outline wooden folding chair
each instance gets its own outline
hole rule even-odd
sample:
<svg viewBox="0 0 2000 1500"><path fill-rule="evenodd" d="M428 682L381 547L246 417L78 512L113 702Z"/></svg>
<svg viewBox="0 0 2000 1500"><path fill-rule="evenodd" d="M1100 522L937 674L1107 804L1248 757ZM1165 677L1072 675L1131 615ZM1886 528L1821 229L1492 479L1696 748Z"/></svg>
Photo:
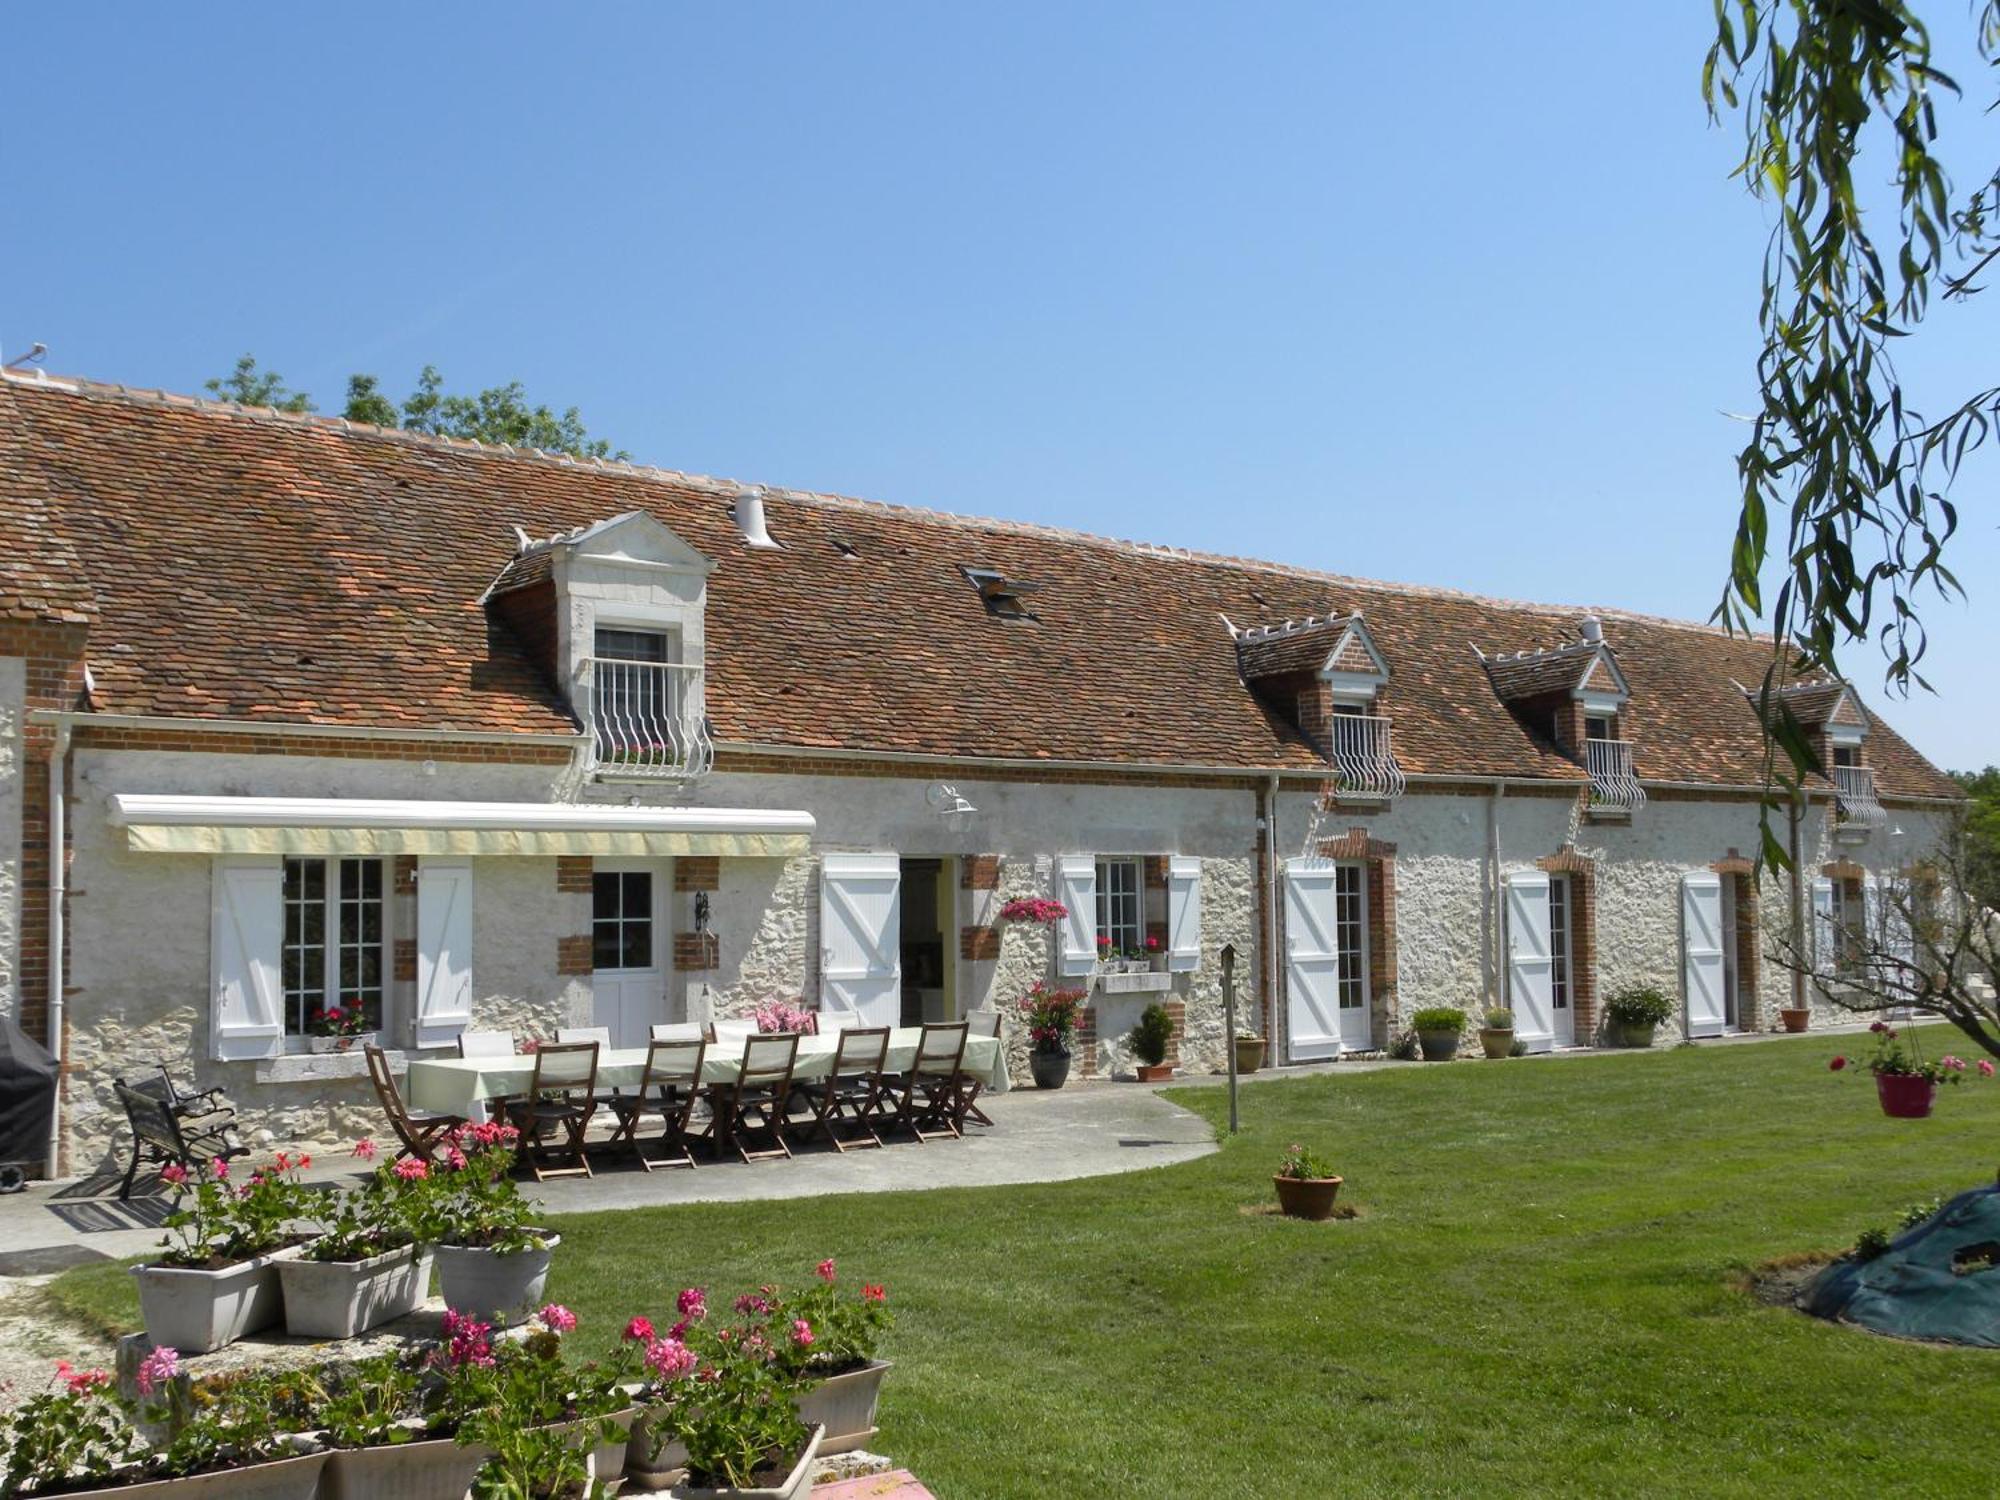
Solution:
<svg viewBox="0 0 2000 1500"><path fill-rule="evenodd" d="M993 1123L975 1103L985 1087L983 1080L960 1067L955 1079L954 1118L961 1130L969 1120L990 1127ZM987 1036L1003 1041L1003 1013L994 1011L974 1011L967 1017L968 1037Z"/></svg>
<svg viewBox="0 0 2000 1500"><path fill-rule="evenodd" d="M902 1094L897 1106L896 1124L909 1127L921 1143L933 1137L959 1138L962 1134L953 1111L958 1091L957 1084L969 1027L965 1022L947 1024L928 1023L923 1026L916 1055L903 1079Z"/></svg>
<svg viewBox="0 0 2000 1500"><path fill-rule="evenodd" d="M688 1146L688 1126L696 1103L701 1096L701 1070L707 1043L698 1037L692 1040L655 1040L650 1043L646 1066L636 1095L615 1097L609 1106L620 1121L607 1146L627 1145L646 1171L659 1166L697 1165ZM648 1158L637 1133L644 1120L656 1117L663 1123L660 1144L669 1151L665 1159L657 1163Z"/></svg>
<svg viewBox="0 0 2000 1500"><path fill-rule="evenodd" d="M448 1132L466 1123L465 1117L441 1112L413 1112L407 1108L382 1049L373 1043L364 1047L369 1075L379 1101L403 1147L398 1156L410 1156L428 1165L432 1162L441 1139Z"/></svg>
<svg viewBox="0 0 2000 1500"><path fill-rule="evenodd" d="M787 1123L786 1109L800 1036L796 1033L753 1034L745 1038L739 1074L731 1084L719 1086L712 1097L716 1113L717 1145L733 1145L744 1161L792 1156L785 1138ZM769 1132L774 1145L754 1152L746 1147L742 1138L746 1131Z"/></svg>
<svg viewBox="0 0 2000 1500"><path fill-rule="evenodd" d="M711 1029L699 1023L685 1022L681 1023L653 1023L650 1028L650 1039L656 1041L714 1041Z"/></svg>
<svg viewBox="0 0 2000 1500"><path fill-rule="evenodd" d="M883 1143L873 1124L891 1114L883 1092L891 1029L884 1027L845 1030L840 1033L831 1069L822 1088L807 1096L813 1119L811 1128L823 1133L836 1150L843 1153L850 1147L880 1147ZM843 1122L859 1131L856 1139L844 1143L836 1125Z"/></svg>
<svg viewBox="0 0 2000 1500"><path fill-rule="evenodd" d="M595 1087L599 1050L596 1042L542 1045L537 1051L529 1093L510 1107L509 1115L521 1134L521 1156L539 1182L553 1176L593 1175L585 1151L585 1132L597 1106ZM552 1150L546 1143L547 1137L560 1131L563 1143ZM569 1165L559 1164L567 1156Z"/></svg>

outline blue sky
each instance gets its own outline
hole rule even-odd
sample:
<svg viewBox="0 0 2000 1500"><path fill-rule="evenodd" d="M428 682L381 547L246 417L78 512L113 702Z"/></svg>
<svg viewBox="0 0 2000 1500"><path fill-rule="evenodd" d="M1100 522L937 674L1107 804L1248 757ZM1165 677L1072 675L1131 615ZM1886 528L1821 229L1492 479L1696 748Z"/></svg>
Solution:
<svg viewBox="0 0 2000 1500"><path fill-rule="evenodd" d="M0 350L47 341L52 370L188 391L248 350L333 408L351 370L374 371L399 396L428 361L458 390L517 378L647 462L1519 597L1705 617L1717 598L1735 511L1732 459L1748 404L1765 211L1729 180L1736 135L1708 126L1697 90L1707 5L1570 5L483 7L25 7L7 14L10 108L0 145ZM1886 706L1889 717L1947 766L2000 760L1986 649L2000 620L1990 458L1959 491L1968 522L1954 559L1973 601L1932 608L1934 697ZM1993 377L1991 300L1942 314L1908 371L1942 399ZM1884 707L1876 655L1861 649L1849 672ZM1961 113L1965 129L1991 166L1996 126Z"/></svg>

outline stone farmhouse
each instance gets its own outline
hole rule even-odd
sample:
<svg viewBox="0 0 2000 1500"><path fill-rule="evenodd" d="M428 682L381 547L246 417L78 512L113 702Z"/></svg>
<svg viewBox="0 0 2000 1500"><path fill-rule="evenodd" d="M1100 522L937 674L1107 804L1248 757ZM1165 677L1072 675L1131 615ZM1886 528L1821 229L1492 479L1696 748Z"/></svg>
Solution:
<svg viewBox="0 0 2000 1500"><path fill-rule="evenodd" d="M1670 1039L1770 1028L1789 988L1767 954L1790 920L1784 884L1754 873L1765 753L1755 697L1769 643L1624 612L1510 603L1060 531L467 443L79 382L9 375L0 384L0 955L7 1005L66 1067L52 1156L70 1171L107 1163L124 1128L110 1083L155 1069L226 1088L250 1125L280 1140L336 1140L379 1127L360 1057L314 1051L310 1023L327 1004L357 1005L398 1060L453 1046L460 1030L600 1024L631 1046L657 1021L726 1017L776 999L898 1024L1011 1005L1038 978L1088 987L1081 1070L1120 1071L1140 1008L1167 1002L1184 1069L1221 1065L1221 950L1233 947L1239 1003L1283 1063L1380 1050L1420 1006L1510 1004L1531 1049L1594 1045L1609 992L1648 981L1680 999ZM1837 682L1792 688L1789 702L1826 751L1802 827L1817 932L1858 918L1944 834L1957 789ZM1002 920L1003 903L1034 895L1067 905L1059 925Z"/></svg>

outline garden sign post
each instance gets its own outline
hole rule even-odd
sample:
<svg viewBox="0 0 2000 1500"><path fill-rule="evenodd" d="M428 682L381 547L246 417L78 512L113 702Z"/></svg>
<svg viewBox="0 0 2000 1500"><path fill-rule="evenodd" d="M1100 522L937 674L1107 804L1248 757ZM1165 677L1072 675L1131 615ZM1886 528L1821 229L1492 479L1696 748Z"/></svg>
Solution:
<svg viewBox="0 0 2000 1500"><path fill-rule="evenodd" d="M1227 1068L1229 1115L1229 1129L1231 1134L1238 1133L1238 1077L1235 1046L1236 1018L1234 980L1235 950L1233 944L1225 944L1220 951L1223 996L1225 1012L1225 1053Z"/></svg>

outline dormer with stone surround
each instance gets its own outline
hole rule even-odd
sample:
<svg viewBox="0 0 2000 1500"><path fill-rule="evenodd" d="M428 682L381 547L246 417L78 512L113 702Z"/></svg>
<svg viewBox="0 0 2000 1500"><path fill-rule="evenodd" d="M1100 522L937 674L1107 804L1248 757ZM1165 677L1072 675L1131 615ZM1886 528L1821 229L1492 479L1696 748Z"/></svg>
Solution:
<svg viewBox="0 0 2000 1500"><path fill-rule="evenodd" d="M603 779L685 779L703 775L713 764L713 744L705 713L705 623L707 579L715 564L646 511L634 511L537 541L517 530L517 552L487 592L486 603L536 658L592 740L592 769Z"/></svg>
<svg viewBox="0 0 2000 1500"><path fill-rule="evenodd" d="M1282 711L1288 707L1302 735L1334 768L1335 795L1342 800L1366 801L1392 798L1404 791L1405 781L1392 746L1390 718L1378 712L1381 692L1389 680L1389 667L1358 609L1344 616L1331 615L1236 631L1239 670L1246 684Z"/></svg>

